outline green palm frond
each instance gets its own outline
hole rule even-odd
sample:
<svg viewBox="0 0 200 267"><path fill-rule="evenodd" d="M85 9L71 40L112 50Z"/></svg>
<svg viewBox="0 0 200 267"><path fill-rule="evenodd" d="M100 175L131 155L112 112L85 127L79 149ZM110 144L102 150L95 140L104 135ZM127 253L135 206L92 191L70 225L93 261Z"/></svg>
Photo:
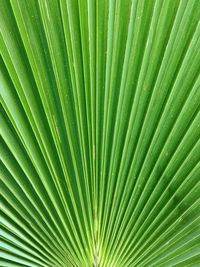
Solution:
<svg viewBox="0 0 200 267"><path fill-rule="evenodd" d="M62 267L173 267L200 266L200 22L200 0L0 0L0 21L1 35L0 44L1 131L1 266Z"/></svg>

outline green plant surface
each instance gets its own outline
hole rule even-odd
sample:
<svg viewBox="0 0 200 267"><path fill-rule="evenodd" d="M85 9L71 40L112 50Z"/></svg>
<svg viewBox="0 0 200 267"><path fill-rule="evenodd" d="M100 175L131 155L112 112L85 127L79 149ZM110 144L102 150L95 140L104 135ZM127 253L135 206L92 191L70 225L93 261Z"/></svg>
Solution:
<svg viewBox="0 0 200 267"><path fill-rule="evenodd" d="M0 266L5 267L170 267L200 267L200 22L200 0L0 0L0 34L1 146L1 166L0 170L1 182L1 257Z"/></svg>

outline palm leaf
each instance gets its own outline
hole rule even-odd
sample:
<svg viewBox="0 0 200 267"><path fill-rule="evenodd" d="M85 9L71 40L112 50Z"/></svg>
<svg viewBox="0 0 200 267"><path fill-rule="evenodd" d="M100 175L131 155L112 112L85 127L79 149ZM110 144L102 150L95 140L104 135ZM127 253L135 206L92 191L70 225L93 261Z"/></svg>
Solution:
<svg viewBox="0 0 200 267"><path fill-rule="evenodd" d="M0 0L1 52L1 74L0 78L1 94L1 157L2 161L1 168L1 266L86 267L101 267L200 266L200 79L200 0L194 0L48 0Z"/></svg>

